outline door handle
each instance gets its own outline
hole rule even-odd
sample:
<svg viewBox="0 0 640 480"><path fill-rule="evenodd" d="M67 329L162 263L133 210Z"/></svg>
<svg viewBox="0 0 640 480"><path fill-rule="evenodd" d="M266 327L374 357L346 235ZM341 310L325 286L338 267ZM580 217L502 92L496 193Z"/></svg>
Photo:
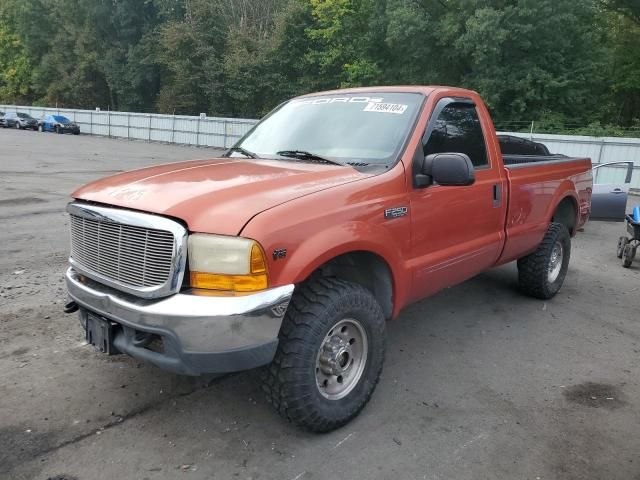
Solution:
<svg viewBox="0 0 640 480"><path fill-rule="evenodd" d="M609 193L617 194L621 194L625 192L623 190L619 188L616 188Z"/></svg>
<svg viewBox="0 0 640 480"><path fill-rule="evenodd" d="M500 206L501 202L501 188L500 184L494 184L493 187L493 208L496 208Z"/></svg>

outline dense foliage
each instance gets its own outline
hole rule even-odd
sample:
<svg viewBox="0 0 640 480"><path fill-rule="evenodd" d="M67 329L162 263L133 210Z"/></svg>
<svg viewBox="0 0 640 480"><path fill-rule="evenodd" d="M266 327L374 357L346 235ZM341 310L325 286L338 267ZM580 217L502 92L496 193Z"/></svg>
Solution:
<svg viewBox="0 0 640 480"><path fill-rule="evenodd" d="M289 96L316 90L347 86L398 84L451 84L477 89L488 102L500 129L528 129L534 120L536 130L577 131L584 133L624 133L625 128L640 127L640 3L636 0L64 0L0 0L0 102L30 103L85 108L101 107L116 110L198 113L258 117Z"/></svg>

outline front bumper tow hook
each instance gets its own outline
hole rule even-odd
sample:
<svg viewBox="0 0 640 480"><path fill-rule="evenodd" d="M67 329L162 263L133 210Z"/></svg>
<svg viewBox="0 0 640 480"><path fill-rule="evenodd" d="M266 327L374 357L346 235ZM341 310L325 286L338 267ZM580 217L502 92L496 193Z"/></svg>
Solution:
<svg viewBox="0 0 640 480"><path fill-rule="evenodd" d="M75 301L71 300L72 301L67 302L64 307L64 313L69 314L76 312L79 308L77 303Z"/></svg>

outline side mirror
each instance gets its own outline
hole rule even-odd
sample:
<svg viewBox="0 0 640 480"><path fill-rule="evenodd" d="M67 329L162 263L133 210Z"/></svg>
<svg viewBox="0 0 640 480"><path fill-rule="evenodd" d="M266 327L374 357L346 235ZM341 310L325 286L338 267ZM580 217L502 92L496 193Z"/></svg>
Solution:
<svg viewBox="0 0 640 480"><path fill-rule="evenodd" d="M416 176L416 185L419 187L426 187L433 183L436 183L443 186L467 186L475 183L475 171L472 163L470 159L466 154L458 153L439 153L426 156L419 172Z"/></svg>

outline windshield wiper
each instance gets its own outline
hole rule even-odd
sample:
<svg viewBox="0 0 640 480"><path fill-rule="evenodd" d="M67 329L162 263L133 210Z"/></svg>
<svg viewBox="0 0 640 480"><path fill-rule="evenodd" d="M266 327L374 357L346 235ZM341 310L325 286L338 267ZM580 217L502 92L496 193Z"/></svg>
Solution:
<svg viewBox="0 0 640 480"><path fill-rule="evenodd" d="M329 159L307 151L301 150L283 150L276 152L276 154L284 157L288 157L295 158L303 160L318 161L342 166L343 164L337 161Z"/></svg>
<svg viewBox="0 0 640 480"><path fill-rule="evenodd" d="M228 151L227 153L236 152L240 153L245 156L251 158L255 159L259 157L254 153L242 147L235 146L237 147L231 147Z"/></svg>

